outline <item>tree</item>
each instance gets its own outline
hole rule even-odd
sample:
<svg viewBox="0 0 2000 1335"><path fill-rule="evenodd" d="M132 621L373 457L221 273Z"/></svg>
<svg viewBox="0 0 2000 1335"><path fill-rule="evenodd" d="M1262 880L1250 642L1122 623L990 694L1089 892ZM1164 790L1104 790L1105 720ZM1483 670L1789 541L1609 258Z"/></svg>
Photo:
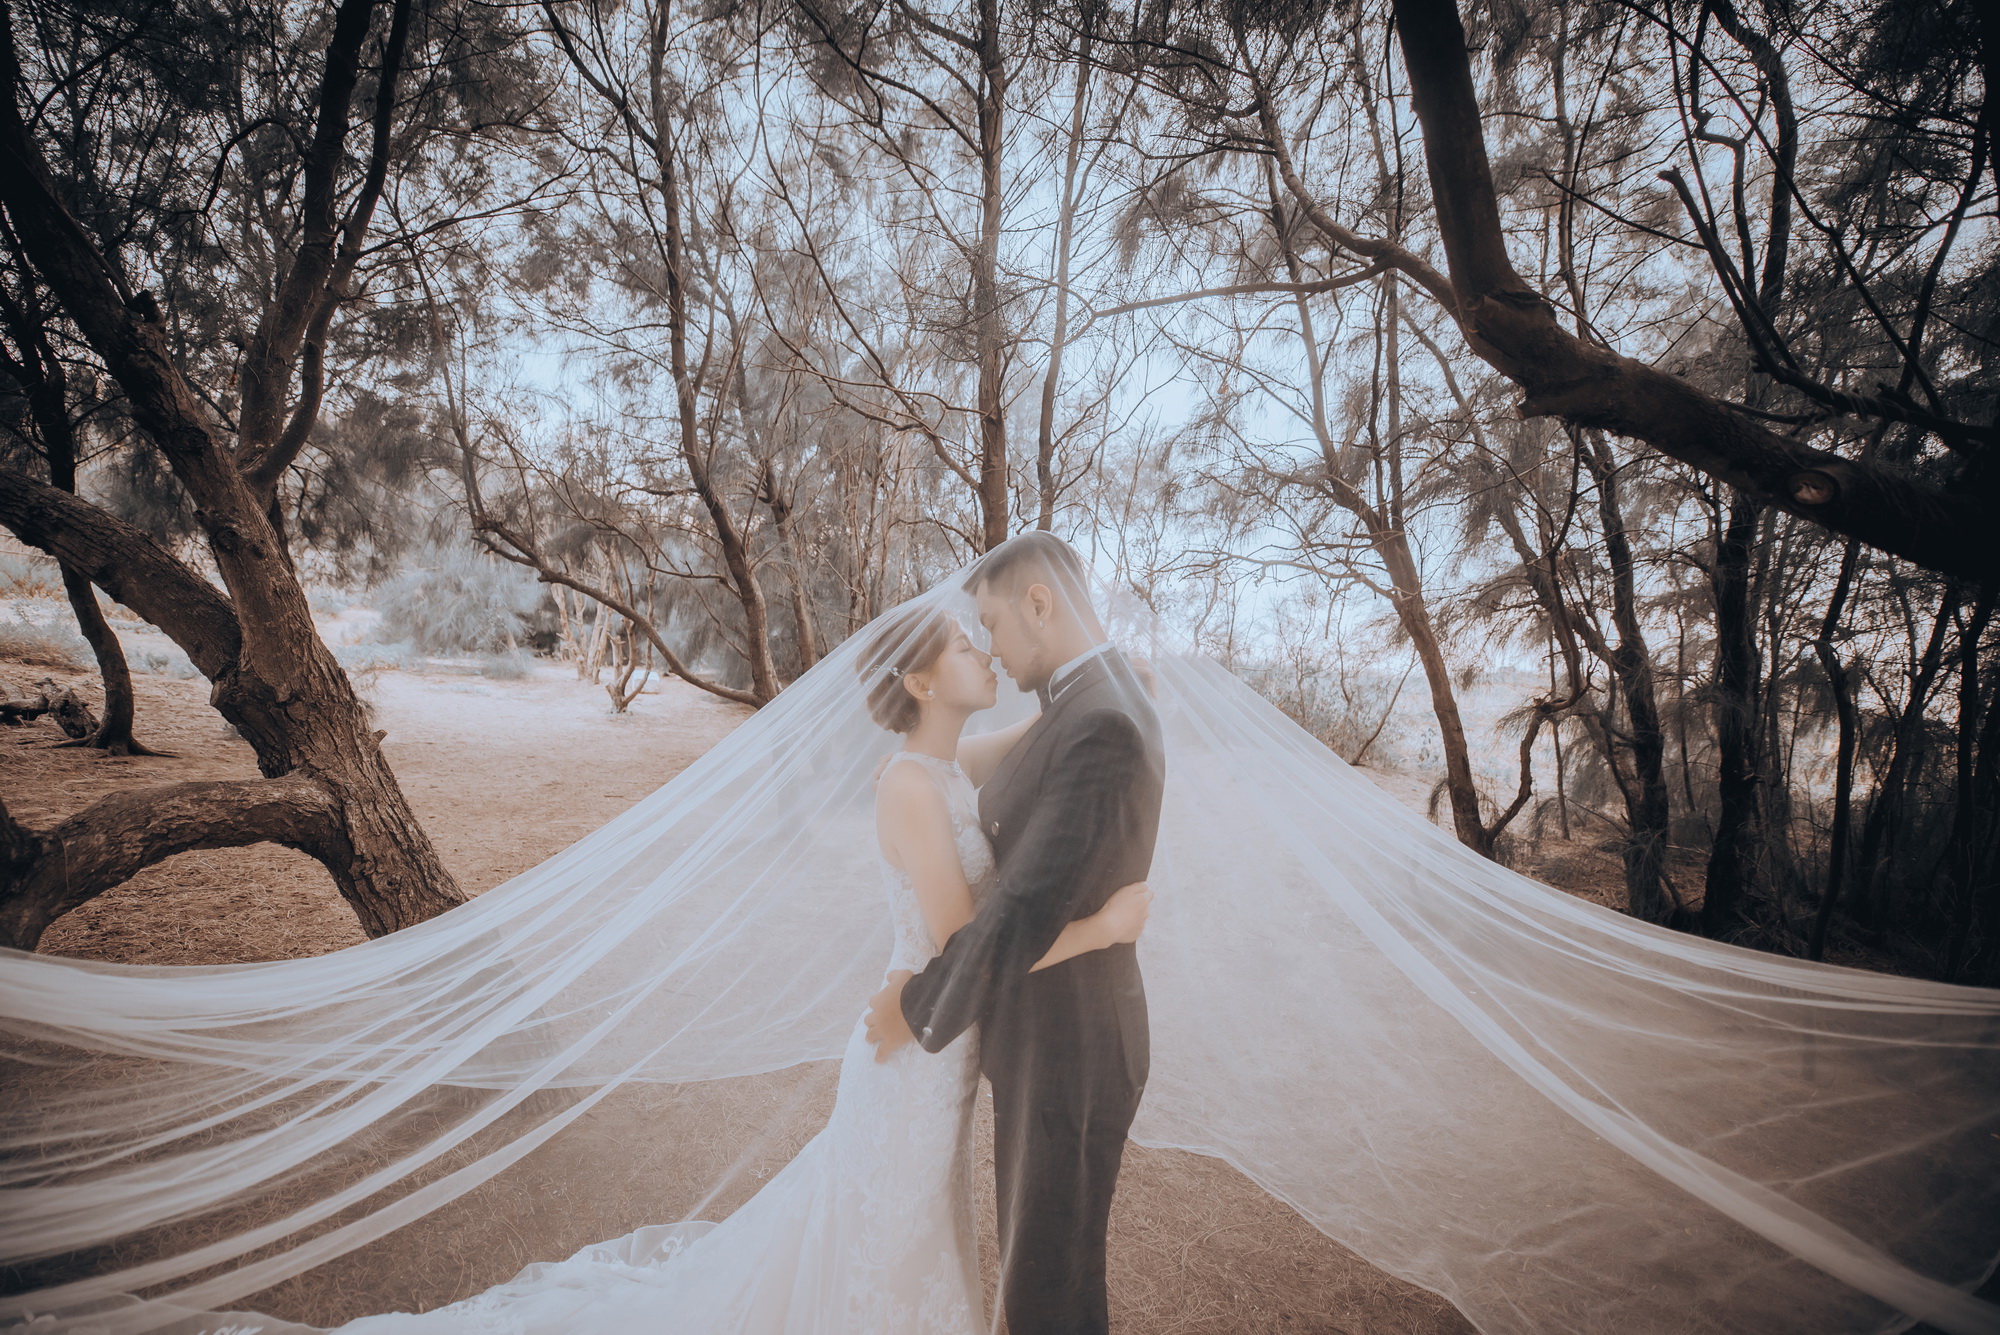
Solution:
<svg viewBox="0 0 2000 1335"><path fill-rule="evenodd" d="M1359 255L1386 257L1455 314L1473 351L1527 391L1520 410L1638 439L1739 489L1750 503L1781 509L1937 570L1977 580L2000 580L2000 560L1983 517L1992 503L1991 484L1977 469L1960 473L1965 489L1952 490L1869 461L1813 449L1758 424L1754 415L1672 376L1563 331L1548 300L1520 277L1507 253L1464 32L1452 0L1396 0L1397 31L1424 137L1427 168L1450 278L1402 248L1355 236L1327 217L1323 226L1330 241ZM1841 399L1834 406L1872 409L1926 426L1957 446L1986 438L1983 429L1920 410Z"/></svg>
<svg viewBox="0 0 2000 1335"><path fill-rule="evenodd" d="M422 163L426 144L398 141L397 125L463 143L463 122L451 123L446 70L406 106L404 80L417 31L434 60L465 60L462 27L408 1L345 0L331 14L278 25L270 48L239 47L229 14L206 10L169 25L144 9L91 30L102 44L66 63L22 65L14 8L0 5L0 204L26 262L122 393L125 409L185 488L223 590L133 525L16 468L0 469L0 521L169 633L213 684L212 702L256 749L262 780L174 786L104 800L44 832L0 818L7 855L0 938L30 949L51 920L152 862L182 850L278 839L321 860L371 935L425 920L464 898L407 805L348 679L318 636L283 533L280 490L322 409L328 339L370 251L372 221L396 168ZM218 259L215 249L162 233L158 212L107 234L84 223L94 202L116 194L106 174L136 169L114 156L120 136L88 135L52 170L46 116L22 111L57 104L84 120L137 112L106 93L114 80L142 89L176 150L201 141L215 118L202 75L232 85L238 58L268 58L296 78L276 80L277 103L255 127L256 142L208 140L223 175L239 151L260 159L249 171L265 250L240 257L267 277L239 356L199 339L183 344L179 305L131 282L133 271L173 278L177 264ZM367 149L353 152L355 102L367 98ZM406 225L414 232L451 226L450 198L441 212ZM168 178L157 163L138 163L156 187ZM171 180L200 177L176 160ZM44 42L35 57L65 48Z"/></svg>

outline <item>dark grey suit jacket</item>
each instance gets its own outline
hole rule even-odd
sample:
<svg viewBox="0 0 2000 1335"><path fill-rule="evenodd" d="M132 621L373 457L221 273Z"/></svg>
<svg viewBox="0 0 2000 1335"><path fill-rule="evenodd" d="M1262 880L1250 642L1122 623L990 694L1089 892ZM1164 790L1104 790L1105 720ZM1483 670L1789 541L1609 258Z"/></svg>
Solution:
<svg viewBox="0 0 2000 1335"><path fill-rule="evenodd" d="M1148 1043L1144 990L1132 944L1086 953L1036 973L1029 972L1070 922L1098 911L1116 888L1148 876L1157 832L1165 769L1159 724L1146 693L1120 652L1109 648L1057 685L1038 722L1018 741L980 793L980 817L997 856L997 883L971 920L902 991L902 1010L923 1047L935 1053L977 1021L984 1069L994 1081L1031 1079L1046 1100L1062 1105L1110 1076L1142 1088L1148 1069Z"/></svg>

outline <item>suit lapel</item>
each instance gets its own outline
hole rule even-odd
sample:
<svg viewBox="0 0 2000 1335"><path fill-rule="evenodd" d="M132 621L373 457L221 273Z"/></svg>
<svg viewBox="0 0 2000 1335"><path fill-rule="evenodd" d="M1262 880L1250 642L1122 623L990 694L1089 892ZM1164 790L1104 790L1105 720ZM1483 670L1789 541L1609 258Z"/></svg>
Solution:
<svg viewBox="0 0 2000 1335"><path fill-rule="evenodd" d="M988 838L994 842L996 855L1003 857L1018 820L1022 799L1039 788L1046 773L1052 750L1066 724L1067 715L1078 707L1108 670L1107 661L1114 649L1081 666L1073 675L1065 679L1037 722L1002 760L979 794L979 816Z"/></svg>
<svg viewBox="0 0 2000 1335"><path fill-rule="evenodd" d="M987 836L998 845L1002 841L1001 830L1012 827L1011 813L1017 778L1026 774L1032 780L1041 770L1039 754L1052 734L1050 712L1045 712L1030 729L1002 759L992 775L979 791L979 815Z"/></svg>

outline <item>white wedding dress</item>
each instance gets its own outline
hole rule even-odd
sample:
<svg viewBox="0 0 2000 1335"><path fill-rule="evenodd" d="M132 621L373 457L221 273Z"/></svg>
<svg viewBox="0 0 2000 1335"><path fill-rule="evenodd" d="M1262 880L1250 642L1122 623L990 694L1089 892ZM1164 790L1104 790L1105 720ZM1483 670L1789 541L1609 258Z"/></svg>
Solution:
<svg viewBox="0 0 2000 1335"><path fill-rule="evenodd" d="M345 1335L627 1335L976 1335L985 1330L972 1207L971 1125L978 1072L975 1030L933 1056L912 1043L879 1064L857 1019L842 1059L835 1107L827 1124L784 1169L724 1222L655 1225L583 1249L565 1261L530 1265L513 1279L463 1301L421 1314L390 1313L362 1318L338 1328ZM974 789L956 764L900 750L892 759L922 764L945 793L962 868L976 899L990 887L994 857L978 823ZM896 939L887 970L919 970L936 953L910 878L883 862Z"/></svg>

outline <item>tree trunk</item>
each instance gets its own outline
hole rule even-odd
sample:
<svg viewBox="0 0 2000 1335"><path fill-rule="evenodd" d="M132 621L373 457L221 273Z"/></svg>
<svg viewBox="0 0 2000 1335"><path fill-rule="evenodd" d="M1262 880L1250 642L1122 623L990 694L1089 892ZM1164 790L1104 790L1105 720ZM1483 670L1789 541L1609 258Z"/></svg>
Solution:
<svg viewBox="0 0 2000 1335"><path fill-rule="evenodd" d="M1858 544L1851 540L1845 546L1840 572L1814 647L1834 701L1837 726L1836 774L1826 876L1808 944L1808 959L1823 960L1826 939L1848 870L1854 762L1858 736L1858 716L1854 694L1854 670L1840 660L1835 641L1858 560Z"/></svg>
<svg viewBox="0 0 2000 1335"><path fill-rule="evenodd" d="M1445 787L1451 806L1454 831L1463 844L1490 858L1496 833L1485 824L1470 763L1464 728L1449 670L1424 595L1420 573L1406 534L1380 506L1374 505L1343 477L1341 450L1328 424L1324 386L1324 369L1313 322L1301 281L1303 274L1274 176L1266 178L1271 205L1269 215L1294 291L1301 340L1307 361L1313 430L1323 458L1317 481L1322 489L1359 522L1365 536L1391 578L1391 604L1424 670L1446 765ZM1392 390L1399 388L1400 380L1391 380Z"/></svg>
<svg viewBox="0 0 2000 1335"><path fill-rule="evenodd" d="M1751 564L1761 508L1739 491L1730 495L1717 546L1713 578L1714 585L1717 671L1713 686L1718 745L1718 818L1707 871L1701 926L1706 935L1719 937L1737 927L1742 906L1758 871L1758 687L1760 671L1751 603Z"/></svg>
<svg viewBox="0 0 2000 1335"><path fill-rule="evenodd" d="M62 362L51 346L25 262L16 252L28 290L21 301L5 300L7 323L18 352L18 359L6 358L6 368L24 388L30 417L40 441L52 485L74 494L77 489L77 468L80 452L70 412L69 380ZM104 707L99 723L89 736L64 745L82 745L117 755L159 755L135 741L132 733L135 711L130 671L118 639L105 618L88 579L71 565L58 561L65 592L81 633L92 649L102 684Z"/></svg>
<svg viewBox="0 0 2000 1335"><path fill-rule="evenodd" d="M92 735L76 743L117 755L161 755L134 740L135 700L130 670L120 643L98 603L96 592L86 575L71 566L60 563L65 592L82 635L90 645L99 670L104 700L99 726ZM60 383L55 388L61 430L52 438L46 423L42 428L53 485L72 493L76 491L76 447L70 432Z"/></svg>
<svg viewBox="0 0 2000 1335"><path fill-rule="evenodd" d="M1627 713L1627 746L1632 759L1634 786L1626 792L1627 838L1621 853L1627 888L1629 913L1651 922L1668 922L1677 907L1667 883L1666 859L1671 813L1664 761L1666 741L1658 703L1653 665L1638 609L1634 559L1619 492L1616 462L1600 432L1577 432L1572 439L1593 479L1612 578L1612 621L1619 637L1616 646L1606 646L1600 656L1617 679Z"/></svg>
<svg viewBox="0 0 2000 1335"><path fill-rule="evenodd" d="M185 851L278 841L324 860L347 857L340 811L327 787L298 774L273 779L179 783L115 794L102 799L47 831L32 831L17 825L0 805L0 826L5 826L4 856L0 856L0 946L33 951L46 928L59 917L161 860Z"/></svg>
<svg viewBox="0 0 2000 1335"><path fill-rule="evenodd" d="M1948 586L1941 598L1928 639L1912 669L1905 707L1895 720L1889 762L1870 799L1856 859L1857 892L1856 915L1870 928L1877 922L1884 897L1891 887L1884 883L1883 869L1894 864L1910 785L1920 769L1927 742L1924 713L1942 668L1945 639L1959 595L1955 586Z"/></svg>
<svg viewBox="0 0 2000 1335"><path fill-rule="evenodd" d="M763 466L762 498L770 511L787 568L791 609L794 622L799 674L809 671L819 660L818 636L811 608L810 587L805 565L799 552L793 503L794 493L781 488L775 468L767 454ZM747 392L744 397L747 412Z"/></svg>
<svg viewBox="0 0 2000 1335"><path fill-rule="evenodd" d="M78 745L102 750L111 755L164 755L140 744L134 739L135 699L130 671L119 641L99 606L95 589L84 575L64 565L61 570L66 595L82 634L92 649L102 683L103 707L98 727L89 737L64 745Z"/></svg>
<svg viewBox="0 0 2000 1335"><path fill-rule="evenodd" d="M1041 392L1036 459L1039 506L1037 528L1046 532L1052 528L1057 488L1054 464L1055 442L1054 423L1064 350L1068 339L1069 279L1074 227L1076 181L1081 155L1091 60L1090 11L1086 11L1077 61L1056 236L1055 308L1048 363Z"/></svg>
<svg viewBox="0 0 2000 1335"><path fill-rule="evenodd" d="M1494 852L1494 832L1488 828L1480 811L1477 786L1470 765L1465 732L1448 667L1425 602L1416 564L1401 530L1377 530L1370 533L1371 542L1388 569L1394 592L1392 603L1425 672L1446 766L1445 783L1451 806L1454 831L1462 844L1489 858Z"/></svg>
<svg viewBox="0 0 2000 1335"><path fill-rule="evenodd" d="M752 693L759 704L775 698L781 684L770 652L768 607L744 536L712 476L699 427L699 393L688 358L687 256L682 217L681 164L671 137L678 124L669 100L666 52L669 13L664 5L655 16L651 41L649 78L653 149L657 168L668 301L667 327L671 371L676 390L680 454L699 499L710 520L730 587L745 617L746 657L752 677Z"/></svg>
<svg viewBox="0 0 2000 1335"><path fill-rule="evenodd" d="M1592 651L1609 669L1625 702L1627 728L1622 741L1632 761L1632 782L1619 784L1626 808L1627 836L1621 851L1629 913L1648 921L1669 922L1681 915L1665 866L1671 814L1664 764L1665 742L1649 646L1638 614L1634 559L1620 492L1618 464L1603 433L1570 426L1566 432L1580 464L1592 477L1611 576L1612 622L1618 638L1614 649L1591 624ZM1574 217L1582 172L1578 134L1569 109L1566 59L1571 15L1563 10L1551 52L1554 108L1562 143L1563 184L1558 205L1557 252L1560 277L1568 287L1576 336L1585 338L1589 332L1585 282L1576 258ZM1612 728L1600 728L1608 764L1617 775Z"/></svg>
<svg viewBox="0 0 2000 1335"><path fill-rule="evenodd" d="M1995 591L1990 587L1983 591L1961 635L1956 743L1954 818L1944 863L1945 879L1952 892L1951 924L1942 978L1956 978L1972 946L1971 938L1981 873L1977 851L1984 841L1977 780L1978 736L1980 731L1982 696L1979 668L1979 650L1994 609Z"/></svg>
<svg viewBox="0 0 2000 1335"><path fill-rule="evenodd" d="M797 646L798 670L801 675L816 665L820 657L817 629L812 608L811 588L804 563L798 551L795 517L787 503L783 519L774 518L790 570L789 580L791 609L794 621Z"/></svg>
<svg viewBox="0 0 2000 1335"><path fill-rule="evenodd" d="M1965 980L1991 986L2000 972L2000 682L1987 692L1974 772L1975 811L1977 819L1963 863L1970 870L1968 902L1980 908L1982 939L1968 950L1964 973Z"/></svg>
<svg viewBox="0 0 2000 1335"><path fill-rule="evenodd" d="M999 28L999 0L979 0L978 59L980 70L978 109L978 149L981 180L981 227L972 262L972 287L977 353L977 414L980 440L978 490L982 513L981 549L990 551L1006 540L1009 531L1011 487L1005 417L1004 384L1007 351L998 277L998 259L1004 198L1004 98L1007 85Z"/></svg>

